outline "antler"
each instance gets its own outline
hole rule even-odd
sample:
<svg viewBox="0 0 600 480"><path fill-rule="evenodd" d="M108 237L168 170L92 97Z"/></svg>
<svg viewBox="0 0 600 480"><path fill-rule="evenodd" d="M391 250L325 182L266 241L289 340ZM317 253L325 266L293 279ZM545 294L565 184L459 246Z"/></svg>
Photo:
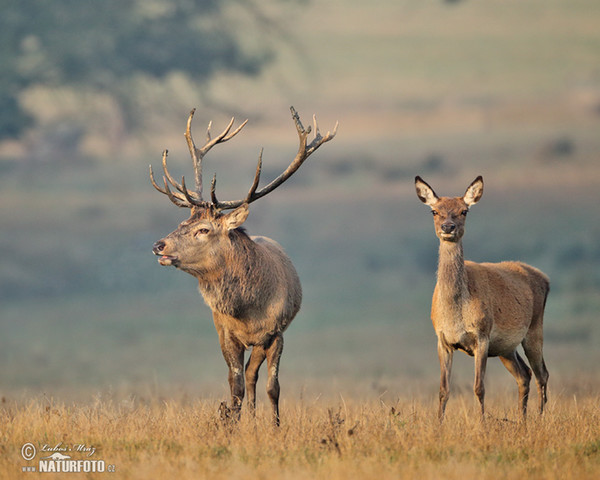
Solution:
<svg viewBox="0 0 600 480"><path fill-rule="evenodd" d="M195 192L190 192L185 185L185 179L183 176L181 183L177 182L168 171L167 162L168 151L164 150L162 158L164 188L160 187L155 180L152 167L150 164L150 177L152 185L160 192L167 195L174 204L180 207L191 208L195 206L206 208L210 206L212 202L204 201L202 195L202 162L204 157L212 147L219 143L223 143L234 137L246 124L248 120L244 121L237 129L229 133L233 125L235 118L232 118L224 131L213 139L211 136L211 131L212 122L207 126L206 143L202 148L197 148L194 142L191 131L192 120L196 109L192 109L189 115L185 132L185 136L193 163L195 176L195 181L196 185ZM177 190L175 192L170 189L169 184Z"/></svg>
<svg viewBox="0 0 600 480"><path fill-rule="evenodd" d="M302 124L298 114L292 105L290 109L299 137L299 148L295 158L283 173L267 185L256 192L259 183L262 163L262 149L260 154L255 176L253 183L245 199L233 201L218 202L215 206L220 210L236 208L244 203L250 203L266 195L275 189L287 180L290 176L294 174L306 159L317 149L324 143L333 139L337 132L338 124L337 121L332 134L329 130L326 135L322 136L319 130L315 114L313 120L315 137L311 143L307 145L307 138L311 131L311 126L305 129Z"/></svg>
<svg viewBox="0 0 600 480"><path fill-rule="evenodd" d="M202 161L207 152L216 144L225 142L233 137L244 127L248 120L244 122L233 132L229 133L234 122L234 117L220 135L211 140L210 130L212 122L208 124L206 144L199 150L195 145L191 133L191 124L195 109L191 111L188 120L185 135L194 167L196 186L195 192L191 192L186 188L184 176L179 184L168 172L166 159L168 152L164 150L162 162L164 173L164 188L160 187L155 180L151 165L150 168L150 176L152 184L161 193L166 194L173 203L180 207L193 208L194 206L219 210L234 209L245 203L248 204L266 195L278 187L294 174L306 159L318 148L324 143L334 138L337 132L338 125L337 121L332 134L329 130L326 135L322 136L319 130L316 118L313 114L315 137L311 143L307 145L307 139L312 130L310 126L305 129L294 107L289 107L299 136L299 148L295 158L283 173L263 188L257 191L262 167L262 148L259 157L256 172L252 185L245 199L219 202L216 197L216 175L212 178L211 187L211 201L205 201L202 197ZM178 191L174 192L169 188L169 183Z"/></svg>
<svg viewBox="0 0 600 480"><path fill-rule="evenodd" d="M212 124L212 120L209 124L207 130L206 144L199 150L195 145L191 133L191 122L196 109L192 109L189 116L186 129L185 136L194 165L196 188L196 192L201 200L202 196L202 162L203 158L210 149L217 144L226 142L235 136L245 126L248 121L248 119L243 122L239 127L230 134L229 133L234 122L235 118L233 117L228 125L222 133L213 139L212 140L210 131Z"/></svg>

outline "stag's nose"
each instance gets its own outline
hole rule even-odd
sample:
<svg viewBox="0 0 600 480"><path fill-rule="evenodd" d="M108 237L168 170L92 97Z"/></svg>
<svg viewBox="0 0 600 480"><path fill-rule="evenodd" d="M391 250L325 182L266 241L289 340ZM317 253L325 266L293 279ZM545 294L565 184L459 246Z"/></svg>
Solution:
<svg viewBox="0 0 600 480"><path fill-rule="evenodd" d="M448 234L452 233L456 229L456 225L455 224L450 222L446 222L441 225L442 232L446 234Z"/></svg>
<svg viewBox="0 0 600 480"><path fill-rule="evenodd" d="M164 241L162 240L158 240L160 241L155 242L153 246L153 253L156 255L161 255L166 245Z"/></svg>

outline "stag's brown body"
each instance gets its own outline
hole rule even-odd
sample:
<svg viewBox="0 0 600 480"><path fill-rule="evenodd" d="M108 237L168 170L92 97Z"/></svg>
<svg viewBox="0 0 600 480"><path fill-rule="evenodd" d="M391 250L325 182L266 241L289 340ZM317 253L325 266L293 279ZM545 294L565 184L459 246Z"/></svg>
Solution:
<svg viewBox="0 0 600 480"><path fill-rule="evenodd" d="M200 291L207 305L211 308L222 351L230 371L229 378L232 395L232 408L238 413L244 394L244 352L251 348L252 352L246 371L246 379L250 409L255 407L255 388L259 368L266 357L268 365L267 393L273 405L274 419L279 419L278 405L279 387L277 371L283 345L283 333L300 309L302 294L299 278L290 260L278 243L265 237L250 237L237 225L247 217L247 207L243 206L228 215L213 212L209 209L198 209L193 216L175 231L157 243L153 249L161 256L159 262L164 265L172 265L197 278Z"/></svg>
<svg viewBox="0 0 600 480"><path fill-rule="evenodd" d="M538 382L539 408L540 414L547 399L546 392L548 374L543 357L543 317L546 300L549 290L549 279L543 272L522 262L476 263L464 260L462 241L466 216L470 206L476 204L483 192L483 181L480 176L471 185L463 197L438 197L430 186L418 176L415 180L418 197L433 210L436 233L440 240L437 281L432 300L431 318L438 338L438 352L441 370L439 418L443 418L449 394L449 387L453 350L462 350L475 358L475 374L474 391L479 401L482 416L484 412L484 380L487 358L497 356L517 381L519 392L519 405L524 417L526 413L531 371L516 350L521 343Z"/></svg>
<svg viewBox="0 0 600 480"><path fill-rule="evenodd" d="M268 347L275 336L284 332L301 307L302 292L299 278L293 264L280 245L267 237L248 237L243 230L234 230L230 235L231 249L225 253L223 260L224 267L218 275L197 276L200 290L206 303L216 315L215 323L219 332L230 332L233 337L246 347L257 346Z"/></svg>
<svg viewBox="0 0 600 480"><path fill-rule="evenodd" d="M334 137L335 131L322 138L315 123L316 137L308 146L306 141L310 128L304 129L296 112L291 109L300 140L299 151L291 165L271 183L257 191L262 163L261 154L253 184L245 200L220 202L216 199L215 188L216 178L212 183L210 203L202 199L201 161L211 146L228 140L240 131L244 124L229 135L233 120L222 134L211 141L209 127L207 143L201 150L195 147L191 134L192 111L189 118L186 134L196 174L196 192L187 191L184 178L180 184L174 180L168 172L166 164L166 151L163 155L164 188L157 185L151 169L151 179L154 186L178 206L191 208L191 216L173 232L154 244L153 250L162 265L173 266L197 278L200 291L207 305L211 308L223 355L228 366L233 416L238 418L247 385L249 407L254 411L256 395L255 391L259 368L266 359L268 368L267 393L272 405L274 423L279 425L279 365L283 347L283 333L300 309L302 294L300 281L292 262L278 243L266 237L249 237L241 226L248 216L248 205L276 188L294 173L306 158L323 143ZM252 350L244 372L244 356L247 349Z"/></svg>

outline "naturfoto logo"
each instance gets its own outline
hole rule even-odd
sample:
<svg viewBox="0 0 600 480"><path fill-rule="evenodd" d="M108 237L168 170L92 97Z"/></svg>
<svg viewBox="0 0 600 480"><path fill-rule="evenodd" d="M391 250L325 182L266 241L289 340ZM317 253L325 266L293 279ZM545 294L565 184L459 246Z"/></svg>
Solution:
<svg viewBox="0 0 600 480"><path fill-rule="evenodd" d="M55 445L43 444L37 448L33 443L28 442L23 445L21 449L21 455L25 461L31 462L35 459L39 452L39 459L37 465L27 465L22 467L22 472L57 473L99 473L108 472L113 473L117 470L114 464L106 464L104 460L90 459L96 452L96 447L94 446L81 443L68 445L61 442ZM83 458L73 458L73 455L83 455Z"/></svg>

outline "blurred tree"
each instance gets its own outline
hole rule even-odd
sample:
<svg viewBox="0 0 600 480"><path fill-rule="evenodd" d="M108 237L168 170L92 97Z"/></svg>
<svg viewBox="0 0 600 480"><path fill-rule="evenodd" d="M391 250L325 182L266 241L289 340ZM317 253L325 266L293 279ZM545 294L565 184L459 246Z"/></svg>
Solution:
<svg viewBox="0 0 600 480"><path fill-rule="evenodd" d="M160 79L173 71L185 72L197 81L205 80L218 70L229 70L256 75L272 55L266 48L261 52L249 52L240 45L235 34L223 18L223 9L228 0L4 0L0 20L0 138L17 137L32 120L19 106L18 97L20 92L34 84L80 86L107 92L115 96L125 111L131 106L130 91L119 86L138 74Z"/></svg>

